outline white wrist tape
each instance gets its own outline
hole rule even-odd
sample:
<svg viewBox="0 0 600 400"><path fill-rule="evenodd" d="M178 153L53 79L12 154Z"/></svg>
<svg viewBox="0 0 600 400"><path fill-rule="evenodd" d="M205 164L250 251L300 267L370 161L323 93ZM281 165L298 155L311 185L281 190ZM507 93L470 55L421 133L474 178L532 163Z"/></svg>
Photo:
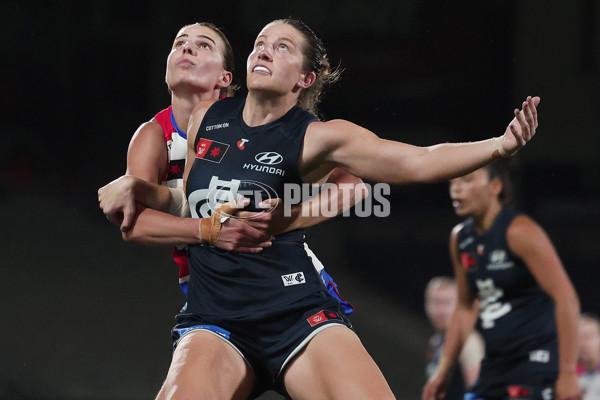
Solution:
<svg viewBox="0 0 600 400"><path fill-rule="evenodd" d="M169 203L168 209L168 213L175 216L184 217L190 217L190 213L188 201L184 191L181 187L176 188L172 188L168 187L171 194L171 199Z"/></svg>
<svg viewBox="0 0 600 400"><path fill-rule="evenodd" d="M503 157L507 157L511 154L509 154L504 150L502 145L503 143L503 137L501 136L499 137L494 137L491 142L492 146L492 155L494 155L496 151L497 151L500 156Z"/></svg>

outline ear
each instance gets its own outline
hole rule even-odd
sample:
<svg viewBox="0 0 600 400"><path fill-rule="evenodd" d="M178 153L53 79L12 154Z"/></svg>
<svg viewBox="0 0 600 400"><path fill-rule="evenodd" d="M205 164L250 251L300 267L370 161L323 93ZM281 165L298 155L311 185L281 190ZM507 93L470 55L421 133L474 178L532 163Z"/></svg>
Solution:
<svg viewBox="0 0 600 400"><path fill-rule="evenodd" d="M502 180L496 177L490 181L489 186L492 193L493 194L497 196L502 192L503 188L503 185Z"/></svg>
<svg viewBox="0 0 600 400"><path fill-rule="evenodd" d="M218 82L217 83L217 87L219 88L228 87L232 82L232 73L228 71L224 71L221 76Z"/></svg>
<svg viewBox="0 0 600 400"><path fill-rule="evenodd" d="M316 80L316 75L315 73L311 71L311 72L301 74L300 79L297 84L297 86L303 89L307 89L308 88L314 84Z"/></svg>

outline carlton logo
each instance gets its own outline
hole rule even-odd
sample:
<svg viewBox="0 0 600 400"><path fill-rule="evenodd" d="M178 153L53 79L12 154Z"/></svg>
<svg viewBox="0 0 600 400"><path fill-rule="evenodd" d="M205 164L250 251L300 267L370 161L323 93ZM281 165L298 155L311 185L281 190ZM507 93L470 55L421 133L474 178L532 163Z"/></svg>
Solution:
<svg viewBox="0 0 600 400"><path fill-rule="evenodd" d="M274 152L263 152L256 155L255 158L256 161L262 164L269 165L275 165L280 163L283 161L283 157L278 153Z"/></svg>
<svg viewBox="0 0 600 400"><path fill-rule="evenodd" d="M192 192L188 198L192 217L197 218L208 218L222 205L231 201L237 201L245 198L251 201L246 207L246 210L255 212L251 216L243 218L239 216L232 216L232 218L245 219L260 218L263 214L272 212L279 206L279 201L273 203L270 208L263 208L259 205L264 201L275 199L279 197L273 188L261 182L248 180L221 180L217 176L213 176L209 183L208 188L199 189Z"/></svg>

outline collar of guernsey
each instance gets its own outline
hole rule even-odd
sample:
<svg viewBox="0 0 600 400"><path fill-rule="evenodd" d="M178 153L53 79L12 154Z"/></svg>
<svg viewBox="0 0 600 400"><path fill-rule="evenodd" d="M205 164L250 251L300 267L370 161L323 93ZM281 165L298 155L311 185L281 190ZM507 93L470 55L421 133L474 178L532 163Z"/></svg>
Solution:
<svg viewBox="0 0 600 400"><path fill-rule="evenodd" d="M171 108L170 119L172 124L174 128L177 132L182 138L187 139L187 134L180 129L177 124L174 118L173 110Z"/></svg>

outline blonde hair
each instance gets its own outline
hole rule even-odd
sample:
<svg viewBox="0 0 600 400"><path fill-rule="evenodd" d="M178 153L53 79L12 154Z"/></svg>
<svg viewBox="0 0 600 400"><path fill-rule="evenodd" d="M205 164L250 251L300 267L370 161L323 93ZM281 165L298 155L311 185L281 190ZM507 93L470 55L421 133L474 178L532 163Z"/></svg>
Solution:
<svg viewBox="0 0 600 400"><path fill-rule="evenodd" d="M456 290L456 284L455 280L451 277L445 276L436 276L430 280L426 286L425 291L425 297L427 297L431 291L439 287L444 288L451 288Z"/></svg>
<svg viewBox="0 0 600 400"><path fill-rule="evenodd" d="M598 330L598 333L600 333L600 318L598 315L591 313L581 313L580 320L581 321L586 321L591 322L595 325Z"/></svg>

